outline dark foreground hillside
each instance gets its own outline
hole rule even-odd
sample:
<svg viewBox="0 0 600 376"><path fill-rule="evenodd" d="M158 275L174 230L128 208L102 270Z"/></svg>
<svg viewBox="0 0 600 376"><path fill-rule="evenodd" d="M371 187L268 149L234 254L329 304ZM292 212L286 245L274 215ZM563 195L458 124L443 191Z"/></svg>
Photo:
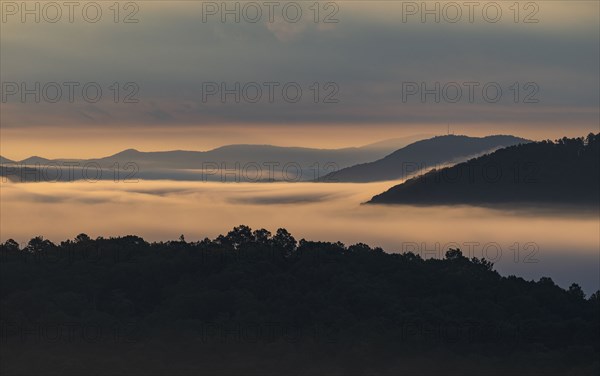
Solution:
<svg viewBox="0 0 600 376"><path fill-rule="evenodd" d="M190 243L183 240L151 244L136 236L93 240L84 235L57 245L41 238L32 239L24 250L11 240L2 245L0 270L1 374L50 374L189 375L300 374L323 375L346 374L467 374L596 375L599 369L599 292L587 299L577 284L564 291L547 278L534 282L511 276L501 277L486 260L466 259L459 250L448 250L445 260L424 260L413 254L391 254L360 244L347 247L340 243L297 241L282 228L273 236L267 231L241 226L216 239Z"/></svg>
<svg viewBox="0 0 600 376"><path fill-rule="evenodd" d="M590 134L585 138L563 139L516 145L440 170L434 170L395 186L387 191L372 198L368 203L385 204L463 204L548 203L582 205L598 207L600 199L600 134Z"/></svg>

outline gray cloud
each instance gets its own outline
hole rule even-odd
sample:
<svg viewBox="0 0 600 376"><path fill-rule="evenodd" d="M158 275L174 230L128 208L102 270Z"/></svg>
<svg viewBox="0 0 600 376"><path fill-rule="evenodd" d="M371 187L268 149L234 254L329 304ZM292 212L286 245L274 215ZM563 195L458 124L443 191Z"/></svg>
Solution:
<svg viewBox="0 0 600 376"><path fill-rule="evenodd" d="M97 25L88 23L35 25L29 24L12 25L7 36L2 36L3 81L61 81L99 82L105 89L113 83L136 82L140 87L139 104L112 103L112 93L106 89L102 101L93 105L97 113L82 108L82 103L53 103L53 112L60 113L61 124L79 126L83 123L134 124L157 127L173 124L213 124L237 122L278 124L299 123L429 123L433 122L474 123L485 121L541 124L574 121L593 124L597 123L600 77L598 70L600 37L597 32L598 19L591 25L554 30L546 24L517 25L469 24L404 24L400 22L378 22L377 15L369 17L350 11L340 15L340 22L324 29L313 24L201 22L199 5L183 5L170 9L154 5L145 9L138 24ZM436 103L430 99L425 103L402 101L402 83L407 81L427 84L475 81L481 83L498 82L503 90L502 101L489 105L478 95L473 103ZM232 95L224 105L216 96L206 103L202 101L202 83L270 82L297 82L302 88L304 97L297 103L288 103L277 93L274 103L233 103ZM4 126L56 124L43 104L14 104L5 115ZM515 83L535 82L539 87L538 104L514 103L510 87ZM320 100L329 92L321 88L326 82L335 82L339 87L338 104L314 103L310 87L315 82L321 83ZM589 5L580 3L572 8L574 12ZM521 86L519 102L528 93ZM389 10L381 8L381 18Z"/></svg>

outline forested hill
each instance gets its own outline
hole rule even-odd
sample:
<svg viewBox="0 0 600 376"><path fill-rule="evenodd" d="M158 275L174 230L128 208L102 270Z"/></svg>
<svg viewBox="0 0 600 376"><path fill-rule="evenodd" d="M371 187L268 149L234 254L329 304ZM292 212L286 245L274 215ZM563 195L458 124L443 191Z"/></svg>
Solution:
<svg viewBox="0 0 600 376"><path fill-rule="evenodd" d="M149 243L136 236L94 240L83 234L57 245L38 236L22 248L11 239L1 246L0 281L3 373L41 374L48 369L60 369L63 374L122 374L134 369L137 374L247 374L248 366L261 374L293 373L312 374L528 374L592 374L598 370L599 292L587 299L577 284L564 291L547 277L535 282L512 276L500 276L486 260L468 259L458 250L448 250L444 259L423 259L414 253L390 254L363 244L347 246L341 243L298 241L283 228L274 235L267 231L240 226L214 240Z"/></svg>
<svg viewBox="0 0 600 376"><path fill-rule="evenodd" d="M511 146L448 168L431 171L395 186L387 191L372 198L368 203L385 204L454 204L507 203L548 203L586 205L598 206L600 197L600 134L590 134L585 138L565 138L554 141L547 141Z"/></svg>

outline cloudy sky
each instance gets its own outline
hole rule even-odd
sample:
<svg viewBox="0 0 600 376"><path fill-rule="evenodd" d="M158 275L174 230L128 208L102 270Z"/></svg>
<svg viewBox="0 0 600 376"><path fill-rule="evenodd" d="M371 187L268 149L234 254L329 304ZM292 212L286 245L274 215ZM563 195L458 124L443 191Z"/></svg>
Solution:
<svg viewBox="0 0 600 376"><path fill-rule="evenodd" d="M538 139L580 135L599 129L600 10L598 1L556 1L516 2L512 1L474 2L470 8L463 2L428 2L425 10L421 2L381 1L292 2L227 2L231 15L218 2L176 1L121 2L117 11L112 1L82 2L72 9L58 3L28 3L32 14L25 12L20 2L2 1L0 32L0 74L2 83L1 156L17 159L33 155L52 157L87 157L111 154L126 148L146 150L188 149L200 150L232 143L266 143L330 148L363 144L388 138L419 133L446 133L448 123L455 133L478 135L508 133Z"/></svg>

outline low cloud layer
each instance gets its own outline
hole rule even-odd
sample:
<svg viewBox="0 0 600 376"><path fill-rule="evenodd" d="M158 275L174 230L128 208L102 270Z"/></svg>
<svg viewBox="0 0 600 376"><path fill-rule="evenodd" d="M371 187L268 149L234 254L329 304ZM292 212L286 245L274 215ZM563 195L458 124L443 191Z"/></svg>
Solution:
<svg viewBox="0 0 600 376"><path fill-rule="evenodd" d="M548 275L564 287L575 281L590 292L598 289L598 217L592 213L572 215L562 209L559 213L539 211L517 211L464 207L390 207L359 205L374 195L389 188L394 182L360 184L276 183L259 184L146 181L131 183L100 182L42 183L20 184L2 183L0 201L1 230L0 242L12 237L22 243L40 234L54 241L61 241L83 232L93 237L135 234L150 240L177 239L182 232L189 241L215 237L242 223L255 228L266 228L273 232L283 226L299 238L339 241L349 244L360 242L382 247L389 252L411 251L442 254L442 248L457 244L466 252L471 246L476 257L481 257L485 245L492 244L500 246L502 252L496 266L504 275L514 274L529 279ZM534 248L536 263L523 263L523 257L530 256ZM491 248L487 258L494 257L495 248Z"/></svg>

